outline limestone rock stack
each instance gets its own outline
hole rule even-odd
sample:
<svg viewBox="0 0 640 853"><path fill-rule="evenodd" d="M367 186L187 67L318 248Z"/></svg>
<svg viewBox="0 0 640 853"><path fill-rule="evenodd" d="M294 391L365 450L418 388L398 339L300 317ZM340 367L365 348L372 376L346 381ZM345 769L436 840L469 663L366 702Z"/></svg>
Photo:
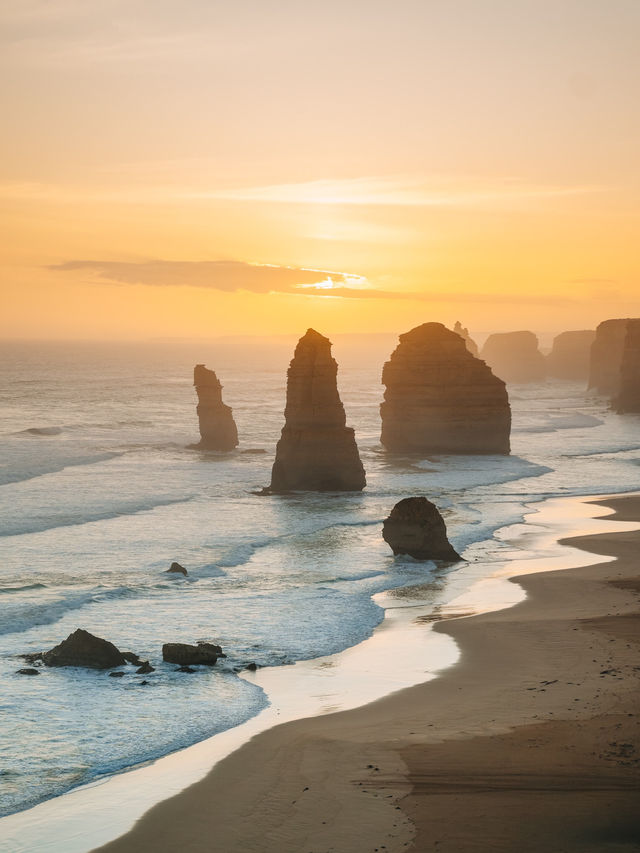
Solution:
<svg viewBox="0 0 640 853"><path fill-rule="evenodd" d="M554 338L552 349L547 358L547 371L549 376L562 379L585 380L589 374L590 350L596 334L594 330L582 330L580 331L565 331Z"/></svg>
<svg viewBox="0 0 640 853"><path fill-rule="evenodd" d="M469 352L463 339L440 323L426 323L400 336L400 342L383 369L382 381L386 389L381 407L382 425L381 443L390 451L400 453L509 454L511 414L505 383L494 375L488 366Z"/></svg>
<svg viewBox="0 0 640 853"><path fill-rule="evenodd" d="M383 537L393 550L394 555L405 554L419 560L435 560L458 561L460 557L448 540L445 522L437 507L422 496L403 499L395 505L383 525Z"/></svg>
<svg viewBox="0 0 640 853"><path fill-rule="evenodd" d="M332 491L361 491L366 483L364 469L360 460L353 429L346 426L346 415L337 390L337 363L331 355L331 341L310 328L297 344L288 372L285 424L277 447L269 492L283 492L293 490Z"/></svg>
<svg viewBox="0 0 640 853"><path fill-rule="evenodd" d="M483 347L481 356L496 374L509 383L525 383L541 381L546 377L546 366L544 357L538 348L538 340L536 335L529 331L517 331L519 332L497 333L490 335Z"/></svg>
<svg viewBox="0 0 640 853"><path fill-rule="evenodd" d="M222 386L214 371L208 369L202 364L197 364L194 369L194 384L198 398L197 410L201 440L197 447L208 450L229 451L234 449L238 444L238 434L231 408L222 402Z"/></svg>
<svg viewBox="0 0 640 853"><path fill-rule="evenodd" d="M596 331L596 337L591 349L591 358L589 387L610 398L617 412L640 412L640 319L635 319L612 319L600 323Z"/></svg>
<svg viewBox="0 0 640 853"><path fill-rule="evenodd" d="M478 356L479 351L477 345L474 340L470 337L469 330L461 325L460 321L456 321L453 331L465 340L467 348L474 356Z"/></svg>

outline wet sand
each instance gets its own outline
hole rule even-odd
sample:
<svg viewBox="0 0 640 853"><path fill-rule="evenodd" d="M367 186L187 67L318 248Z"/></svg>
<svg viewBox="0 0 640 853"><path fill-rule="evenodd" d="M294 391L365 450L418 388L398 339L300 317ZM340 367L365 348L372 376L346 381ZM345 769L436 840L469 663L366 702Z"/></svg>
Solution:
<svg viewBox="0 0 640 853"><path fill-rule="evenodd" d="M435 850L456 853L475 851L640 851L640 531L575 538L564 541L595 554L616 556L616 561L563 571L522 576L517 582L527 590L527 599L510 609L439 623L435 630L452 635L462 650L460 661L435 680L394 694L357 710L291 722L262 733L218 764L206 778L150 810L129 833L99 849L111 853L140 853L177 850L214 853L351 853ZM640 521L640 496L607 501L619 520Z"/></svg>

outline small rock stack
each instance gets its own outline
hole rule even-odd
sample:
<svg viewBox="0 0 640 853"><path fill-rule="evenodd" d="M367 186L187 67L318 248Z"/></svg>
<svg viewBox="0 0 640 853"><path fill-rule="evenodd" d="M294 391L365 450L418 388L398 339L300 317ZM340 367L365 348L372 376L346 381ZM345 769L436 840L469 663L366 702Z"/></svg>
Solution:
<svg viewBox="0 0 640 853"><path fill-rule="evenodd" d="M591 349L591 358L589 388L609 397L614 407L619 413L630 412L640 412L640 318L607 320L599 324L596 331L596 337Z"/></svg>
<svg viewBox="0 0 640 853"><path fill-rule="evenodd" d="M543 381L546 375L546 365L545 358L539 350L537 336L531 331L518 331L517 332L497 333L490 335L484 345L481 356L496 374L509 383L526 383Z"/></svg>
<svg viewBox="0 0 640 853"><path fill-rule="evenodd" d="M208 369L202 364L197 364L194 369L194 384L198 398L197 410L201 440L197 447L207 450L228 451L233 450L238 444L238 434L231 408L222 402L222 386L214 371Z"/></svg>

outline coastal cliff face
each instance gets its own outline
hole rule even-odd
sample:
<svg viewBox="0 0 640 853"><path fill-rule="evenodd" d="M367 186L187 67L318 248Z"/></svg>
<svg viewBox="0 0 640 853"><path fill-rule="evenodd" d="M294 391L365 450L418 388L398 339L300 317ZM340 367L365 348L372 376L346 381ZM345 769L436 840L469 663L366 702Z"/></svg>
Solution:
<svg viewBox="0 0 640 853"><path fill-rule="evenodd" d="M269 491L282 492L294 490L329 491L361 491L366 483L364 469L360 460L353 429L346 426L346 418L337 387L337 363L331 355L331 341L310 328L297 344L288 372L285 424L277 448Z"/></svg>
<svg viewBox="0 0 640 853"><path fill-rule="evenodd" d="M583 330L579 331L565 331L554 338L552 349L547 358L547 374L555 378L580 380L588 378L589 373L590 353L592 344L596 335L595 330Z"/></svg>
<svg viewBox="0 0 640 853"><path fill-rule="evenodd" d="M426 323L400 336L400 343L383 368L382 381L386 389L381 407L382 427L381 441L388 451L402 453L509 454L511 414L505 383L494 375L485 363L471 354L460 336L439 323Z"/></svg>
<svg viewBox="0 0 640 853"><path fill-rule="evenodd" d="M607 320L599 324L596 331L596 337L591 349L591 366L589 380L589 388L609 397L617 412L640 412L640 318Z"/></svg>
<svg viewBox="0 0 640 853"><path fill-rule="evenodd" d="M194 384L198 398L197 410L201 440L197 447L208 450L229 451L235 448L238 444L238 435L231 408L222 402L222 386L214 371L207 369L204 365L200 364L194 367Z"/></svg>
<svg viewBox="0 0 640 853"><path fill-rule="evenodd" d="M456 321L453 331L461 337L462 337L465 342L467 348L474 356L478 356L479 350L477 345L474 340L470 337L469 330L463 326L459 321Z"/></svg>
<svg viewBox="0 0 640 853"><path fill-rule="evenodd" d="M536 335L529 331L518 331L505 333L495 333L489 336L482 349L481 356L496 374L509 383L524 383L542 381L546 376L546 366L544 357L538 348L538 340Z"/></svg>

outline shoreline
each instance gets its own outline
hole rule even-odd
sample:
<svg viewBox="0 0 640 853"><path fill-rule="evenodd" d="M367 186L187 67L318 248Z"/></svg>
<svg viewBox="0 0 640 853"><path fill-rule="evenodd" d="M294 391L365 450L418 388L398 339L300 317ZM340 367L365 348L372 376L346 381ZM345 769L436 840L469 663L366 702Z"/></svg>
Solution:
<svg viewBox="0 0 640 853"><path fill-rule="evenodd" d="M132 832L126 832L136 819L157 803L152 811L154 824L158 824L157 812L172 808L172 804L179 802L181 812L194 790L215 778L224 778L237 756L253 749L257 741L277 739L281 730L314 729L314 723L333 725L332 721L359 715L368 717L384 703L441 682L459 671L461 663L456 643L460 643L457 627L484 617L475 615L461 620L454 617L468 613L474 599L484 601L485 614L496 616L504 612L512 613L517 602L523 600L525 583L512 584L514 561L506 561L502 571L494 572L492 576L473 579L473 572L480 569L479 565L467 564L455 580L465 591L446 606L429 615L426 610L434 607L419 600L409 601L398 591L380 594L386 601L384 621L367 641L328 658L305 661L290 667L282 667L259 671L256 677L279 683L276 688L288 695L290 719L298 720L281 725L282 716L277 708L272 708L271 720L263 719L264 712L241 726L159 760L151 765L133 769L45 802L25 812L20 812L2 819L0 829L13 829L11 850L90 850L109 839L94 833L95 827L87 835L87 828L91 813L99 813L109 826L110 837L117 840L106 845L105 850L146 850L137 836L150 819L145 815ZM581 528L580 516L593 527L594 510L585 498L553 498L538 504L534 504L525 524L502 528L506 532L517 528L533 540L537 552L542 551L545 564L557 562L556 569L585 563L585 553L556 547L564 511L564 533ZM396 809L399 793L404 797L411 786L404 758L394 752L394 782L382 793L381 783L376 774L376 793L371 797L375 808L354 823L366 822L375 838L382 832L380 799L383 795L393 804L390 818L395 824L401 812ZM375 849L362 844L361 829L351 843L347 826L341 830L335 820L327 820L325 825L332 828L334 839L339 838L340 850ZM218 847L210 847L213 842L209 837L207 850L218 849L228 851L244 849L268 850L263 835L259 833L259 846L253 848L247 839L224 838ZM295 699L296 683L300 677L309 677L309 670L315 670L314 679L306 685L326 693L315 694L316 704L313 709L302 695L296 705ZM426 636L432 657L425 659L423 647L420 659L403 661L402 654L412 642L419 647ZM272 849L297 851L303 839L298 837L289 849L286 840L279 836ZM186 817L180 833L184 840L199 823L193 816ZM344 740L340 740L340 750L336 758L339 762L361 742L357 739L345 750ZM541 510L551 507L550 527L539 529ZM529 571L541 571L530 554L518 562ZM334 678L335 665L326 663L334 658L343 658L342 680ZM163 848L165 836L163 831L148 849L173 849L169 843ZM149 788L147 797L130 804L131 795L145 786ZM566 519L566 507L569 501L575 512L580 506L585 511L577 517ZM239 801L250 799L253 794L241 782ZM411 830L406 828L399 849L405 849L410 840ZM225 807L225 824L237 822ZM425 681L425 675L433 679L437 671L444 670L435 681ZM335 701L336 691L327 687L342 689L343 694ZM203 825L201 830L208 838L210 831ZM619 521L634 521L632 512L627 520L621 517ZM328 673L335 679L333 685L326 678ZM361 805L357 796L351 806ZM326 735L322 735L322 744L326 749ZM416 632L416 621L424 631ZM211 748L214 741L223 749ZM561 506L553 519L555 505ZM194 839L192 850L200 849ZM424 673L426 660L431 670ZM41 842L29 841L29 834ZM395 849L383 840L387 850ZM261 822L255 818L255 825L258 830ZM396 677L389 681L388 671ZM274 818L269 812L267 824ZM494 611L496 607L511 609ZM216 825L215 835L222 828ZM51 820L59 824L52 828ZM270 758L265 765L274 764ZM161 817L159 823L164 824L165 818ZM522 542L522 532L517 541Z"/></svg>
<svg viewBox="0 0 640 853"><path fill-rule="evenodd" d="M203 781L153 809L127 835L99 849L104 853L122 853L171 850L179 844L189 850L299 853L303 850L388 851L437 849L454 853L470 850L614 850L621 843L640 844L640 820L636 814L640 772L637 660L640 529L636 523L632 531L563 537L559 542L603 558L570 570L516 576L513 580L527 592L527 598L510 608L438 623L434 632L454 637L463 651L458 661L435 680L395 693L357 710L297 721L264 732L220 763ZM626 520L640 521L640 497L627 497L598 502L615 510Z"/></svg>

